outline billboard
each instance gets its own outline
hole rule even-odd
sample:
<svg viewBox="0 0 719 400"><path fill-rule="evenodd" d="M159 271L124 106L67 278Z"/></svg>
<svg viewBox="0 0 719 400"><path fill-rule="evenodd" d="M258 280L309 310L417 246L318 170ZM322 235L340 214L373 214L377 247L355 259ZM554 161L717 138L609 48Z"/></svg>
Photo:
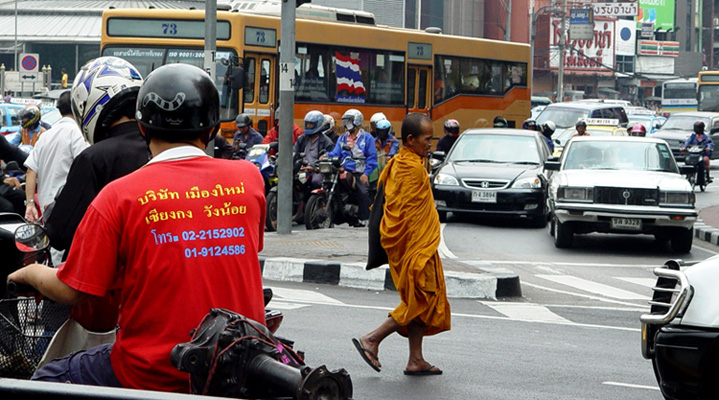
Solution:
<svg viewBox="0 0 719 400"><path fill-rule="evenodd" d="M675 0L639 0L639 12L637 16L637 29L642 29L642 23L654 23L654 30L661 28L663 32L674 28L674 14Z"/></svg>
<svg viewBox="0 0 719 400"><path fill-rule="evenodd" d="M601 71L608 72L613 71L615 60L615 20L594 18L593 40L571 40L565 37L567 48L563 58L565 70L570 71ZM550 68L555 69L559 67L560 54L558 48L561 35L561 19L552 17L551 21L550 38Z"/></svg>

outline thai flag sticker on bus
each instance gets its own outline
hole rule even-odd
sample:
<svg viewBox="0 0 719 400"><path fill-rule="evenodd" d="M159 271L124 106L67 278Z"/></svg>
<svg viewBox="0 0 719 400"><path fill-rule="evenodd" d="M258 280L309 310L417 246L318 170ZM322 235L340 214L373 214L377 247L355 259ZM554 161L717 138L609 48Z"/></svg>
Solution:
<svg viewBox="0 0 719 400"><path fill-rule="evenodd" d="M352 55L344 55L337 51L335 52L336 64L337 86L337 101L349 103L365 103L365 97L366 93L361 74L358 58L352 58Z"/></svg>

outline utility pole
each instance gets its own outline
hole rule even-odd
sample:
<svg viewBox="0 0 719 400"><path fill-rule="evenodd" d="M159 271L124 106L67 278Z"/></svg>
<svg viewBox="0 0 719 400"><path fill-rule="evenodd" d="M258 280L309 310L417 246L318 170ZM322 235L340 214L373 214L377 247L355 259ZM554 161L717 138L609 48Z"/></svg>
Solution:
<svg viewBox="0 0 719 400"><path fill-rule="evenodd" d="M281 8L281 31L279 74L280 89L279 94L280 113L279 120L278 157L276 161L278 175L277 230L278 234L291 234L292 214L292 184L293 180L292 161L293 131L294 97L295 46L295 32L296 0L283 0Z"/></svg>
<svg viewBox="0 0 719 400"><path fill-rule="evenodd" d="M512 7L512 0L507 0L507 11L506 24L506 28L504 32L504 41L510 41L511 39L511 29Z"/></svg>
<svg viewBox="0 0 719 400"><path fill-rule="evenodd" d="M562 102L564 98L564 91L563 87L564 83L564 55L566 43L566 26L567 4L567 0L563 0L562 5L562 14L559 50L559 64L557 86L557 101Z"/></svg>
<svg viewBox="0 0 719 400"><path fill-rule="evenodd" d="M216 34L217 12L217 0L206 0L205 17L205 31L204 54L204 69L213 80L215 80L216 74L216 66L215 62L216 48ZM211 141L206 147L205 151L209 156L214 156L214 142Z"/></svg>

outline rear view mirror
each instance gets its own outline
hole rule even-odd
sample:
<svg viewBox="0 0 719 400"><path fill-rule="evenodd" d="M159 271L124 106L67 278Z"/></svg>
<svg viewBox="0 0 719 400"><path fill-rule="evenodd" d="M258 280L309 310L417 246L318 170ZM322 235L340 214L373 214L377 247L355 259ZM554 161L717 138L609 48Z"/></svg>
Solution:
<svg viewBox="0 0 719 400"><path fill-rule="evenodd" d="M21 251L25 253L40 251L47 249L50 245L49 238L45 230L42 226L34 224L25 224L18 227L15 232L15 239L16 247Z"/></svg>

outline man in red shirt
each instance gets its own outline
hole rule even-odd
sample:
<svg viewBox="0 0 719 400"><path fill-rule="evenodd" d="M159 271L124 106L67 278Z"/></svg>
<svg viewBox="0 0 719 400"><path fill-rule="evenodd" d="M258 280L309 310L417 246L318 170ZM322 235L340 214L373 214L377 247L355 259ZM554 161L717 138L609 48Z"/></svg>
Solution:
<svg viewBox="0 0 719 400"><path fill-rule="evenodd" d="M279 127L279 107L275 112L276 117L274 121L274 126L268 132L261 143L266 144L278 141ZM293 123L293 144L297 141L298 137L302 135L304 132L298 125Z"/></svg>
<svg viewBox="0 0 719 400"><path fill-rule="evenodd" d="M228 309L265 324L261 274L258 253L262 248L265 213L264 183L259 172L250 162L215 159L203 153L207 143L211 142L219 127L219 95L214 83L202 69L186 64L168 64L157 69L148 75L137 96L137 119L154 157L145 167L107 185L90 205L78 229L67 261L58 271L36 263L11 274L9 280L32 285L45 296L66 304L78 304L92 296L102 296L110 289L119 288L122 295L116 343L103 345L53 361L37 371L33 379L49 381L179 392L187 392L189 375L171 366L170 352L175 345L190 339L188 334L213 307Z"/></svg>

